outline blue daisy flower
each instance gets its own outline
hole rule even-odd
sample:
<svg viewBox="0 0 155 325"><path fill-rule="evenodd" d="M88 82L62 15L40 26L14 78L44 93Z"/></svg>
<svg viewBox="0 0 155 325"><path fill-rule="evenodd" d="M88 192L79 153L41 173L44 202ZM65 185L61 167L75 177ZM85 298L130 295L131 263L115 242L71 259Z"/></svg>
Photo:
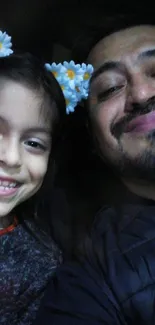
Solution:
<svg viewBox="0 0 155 325"><path fill-rule="evenodd" d="M76 85L80 84L81 81L82 83L83 77L83 70L81 69L81 65L79 64L75 64L74 60L69 62L65 61L64 60L63 65L66 69L66 73L65 71L67 77L72 81L72 87L76 86Z"/></svg>
<svg viewBox="0 0 155 325"><path fill-rule="evenodd" d="M63 91L67 91L71 92L71 89L67 78L65 79L66 78L61 78L63 79L59 80L59 84L62 90Z"/></svg>
<svg viewBox="0 0 155 325"><path fill-rule="evenodd" d="M83 75L83 84L84 84L86 89L90 88L89 87L89 82L92 74L94 70L93 66L90 64L86 65L85 63L82 63Z"/></svg>
<svg viewBox="0 0 155 325"><path fill-rule="evenodd" d="M12 47L11 38L6 32L2 33L4 32L0 31L0 57L3 57L8 56L13 53L13 50L10 48Z"/></svg>
<svg viewBox="0 0 155 325"><path fill-rule="evenodd" d="M62 73L64 74L61 74L61 78L58 79L59 83L63 84L69 89L72 91L74 91L76 86L76 84L75 80L72 80L67 77L66 73Z"/></svg>
<svg viewBox="0 0 155 325"><path fill-rule="evenodd" d="M75 89L77 98L78 98L78 102L79 102L83 99L86 99L88 95L88 93L87 89L84 88L82 84L81 86L77 86Z"/></svg>
<svg viewBox="0 0 155 325"><path fill-rule="evenodd" d="M89 64L87 65L83 63L82 65L78 64L77 64L73 61L68 62L64 61L63 64L59 63L59 64L54 63L50 64L46 63L45 66L47 69L53 73L59 83L64 95L66 102L66 113L69 114L70 112L74 112L75 106L76 108L78 101L79 103L82 99L86 99L88 96L89 86L89 82L93 71L93 67Z"/></svg>
<svg viewBox="0 0 155 325"><path fill-rule="evenodd" d="M88 64L82 63L81 68L83 69L84 73L87 73L89 75L85 76L84 75L84 79L89 79L91 76L94 70L93 66L90 64Z"/></svg>
<svg viewBox="0 0 155 325"><path fill-rule="evenodd" d="M64 90L63 92L66 102L66 113L69 114L70 112L74 112L76 105L77 105L78 99L75 92L71 92L70 90Z"/></svg>
<svg viewBox="0 0 155 325"><path fill-rule="evenodd" d="M89 90L90 80L86 80L88 81L84 81L82 85L84 90L87 94L88 95Z"/></svg>
<svg viewBox="0 0 155 325"><path fill-rule="evenodd" d="M66 70L61 63L57 64L55 62L51 64L47 63L45 65L46 69L52 73L53 73L53 74L58 81L62 79L63 73L64 75Z"/></svg>

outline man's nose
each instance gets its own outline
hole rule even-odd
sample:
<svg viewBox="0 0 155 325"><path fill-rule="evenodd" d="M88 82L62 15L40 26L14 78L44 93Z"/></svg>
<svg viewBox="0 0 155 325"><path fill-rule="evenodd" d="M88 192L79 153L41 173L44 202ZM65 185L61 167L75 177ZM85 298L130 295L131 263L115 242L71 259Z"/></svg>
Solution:
<svg viewBox="0 0 155 325"><path fill-rule="evenodd" d="M144 103L148 102L151 98L155 97L155 80L146 76L141 77L143 76L137 74L132 80L129 86L128 99L128 105L126 106L126 110L132 110L134 106L135 107L141 105Z"/></svg>

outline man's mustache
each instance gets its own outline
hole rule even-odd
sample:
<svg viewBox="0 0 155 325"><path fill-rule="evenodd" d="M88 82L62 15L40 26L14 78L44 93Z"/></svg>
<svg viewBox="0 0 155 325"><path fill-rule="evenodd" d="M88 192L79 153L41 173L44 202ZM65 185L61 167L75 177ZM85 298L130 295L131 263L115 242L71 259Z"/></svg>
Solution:
<svg viewBox="0 0 155 325"><path fill-rule="evenodd" d="M132 111L124 117L117 122L116 124L112 124L111 129L111 133L118 139L122 134L126 128L129 122L130 122L137 117L143 115L147 114L153 111L155 111L155 96L144 103L138 104L139 103L132 104Z"/></svg>

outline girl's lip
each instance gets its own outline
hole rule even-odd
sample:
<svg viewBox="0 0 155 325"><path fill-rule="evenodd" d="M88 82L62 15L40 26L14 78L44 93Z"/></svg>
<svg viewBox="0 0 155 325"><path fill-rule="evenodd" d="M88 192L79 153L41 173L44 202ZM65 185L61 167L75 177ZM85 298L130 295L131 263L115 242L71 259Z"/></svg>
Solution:
<svg viewBox="0 0 155 325"><path fill-rule="evenodd" d="M14 187L12 188L0 186L0 197L7 197L15 195L19 188L19 186Z"/></svg>
<svg viewBox="0 0 155 325"><path fill-rule="evenodd" d="M15 183L19 185L21 184L21 182L15 179L10 177L0 176L0 182L4 182Z"/></svg>
<svg viewBox="0 0 155 325"><path fill-rule="evenodd" d="M14 179L9 177L1 176L0 177L0 181L6 181L12 183L16 183L18 182Z"/></svg>
<svg viewBox="0 0 155 325"><path fill-rule="evenodd" d="M14 196L17 192L21 184L22 183L20 183L14 179L9 177L1 176L0 177L0 197L9 197Z"/></svg>

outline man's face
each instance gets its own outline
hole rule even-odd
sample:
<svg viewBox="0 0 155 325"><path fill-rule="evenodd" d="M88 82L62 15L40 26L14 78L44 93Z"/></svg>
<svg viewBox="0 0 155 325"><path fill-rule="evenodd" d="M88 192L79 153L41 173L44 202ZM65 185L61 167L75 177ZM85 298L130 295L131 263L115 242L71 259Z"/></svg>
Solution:
<svg viewBox="0 0 155 325"><path fill-rule="evenodd" d="M139 26L126 29L112 34L103 39L94 47L89 56L88 60L94 67L94 73L92 77L90 85L89 104L89 110L96 137L100 147L103 157L125 176L137 176L150 179L155 178L155 173L154 169L155 165L155 26Z"/></svg>

